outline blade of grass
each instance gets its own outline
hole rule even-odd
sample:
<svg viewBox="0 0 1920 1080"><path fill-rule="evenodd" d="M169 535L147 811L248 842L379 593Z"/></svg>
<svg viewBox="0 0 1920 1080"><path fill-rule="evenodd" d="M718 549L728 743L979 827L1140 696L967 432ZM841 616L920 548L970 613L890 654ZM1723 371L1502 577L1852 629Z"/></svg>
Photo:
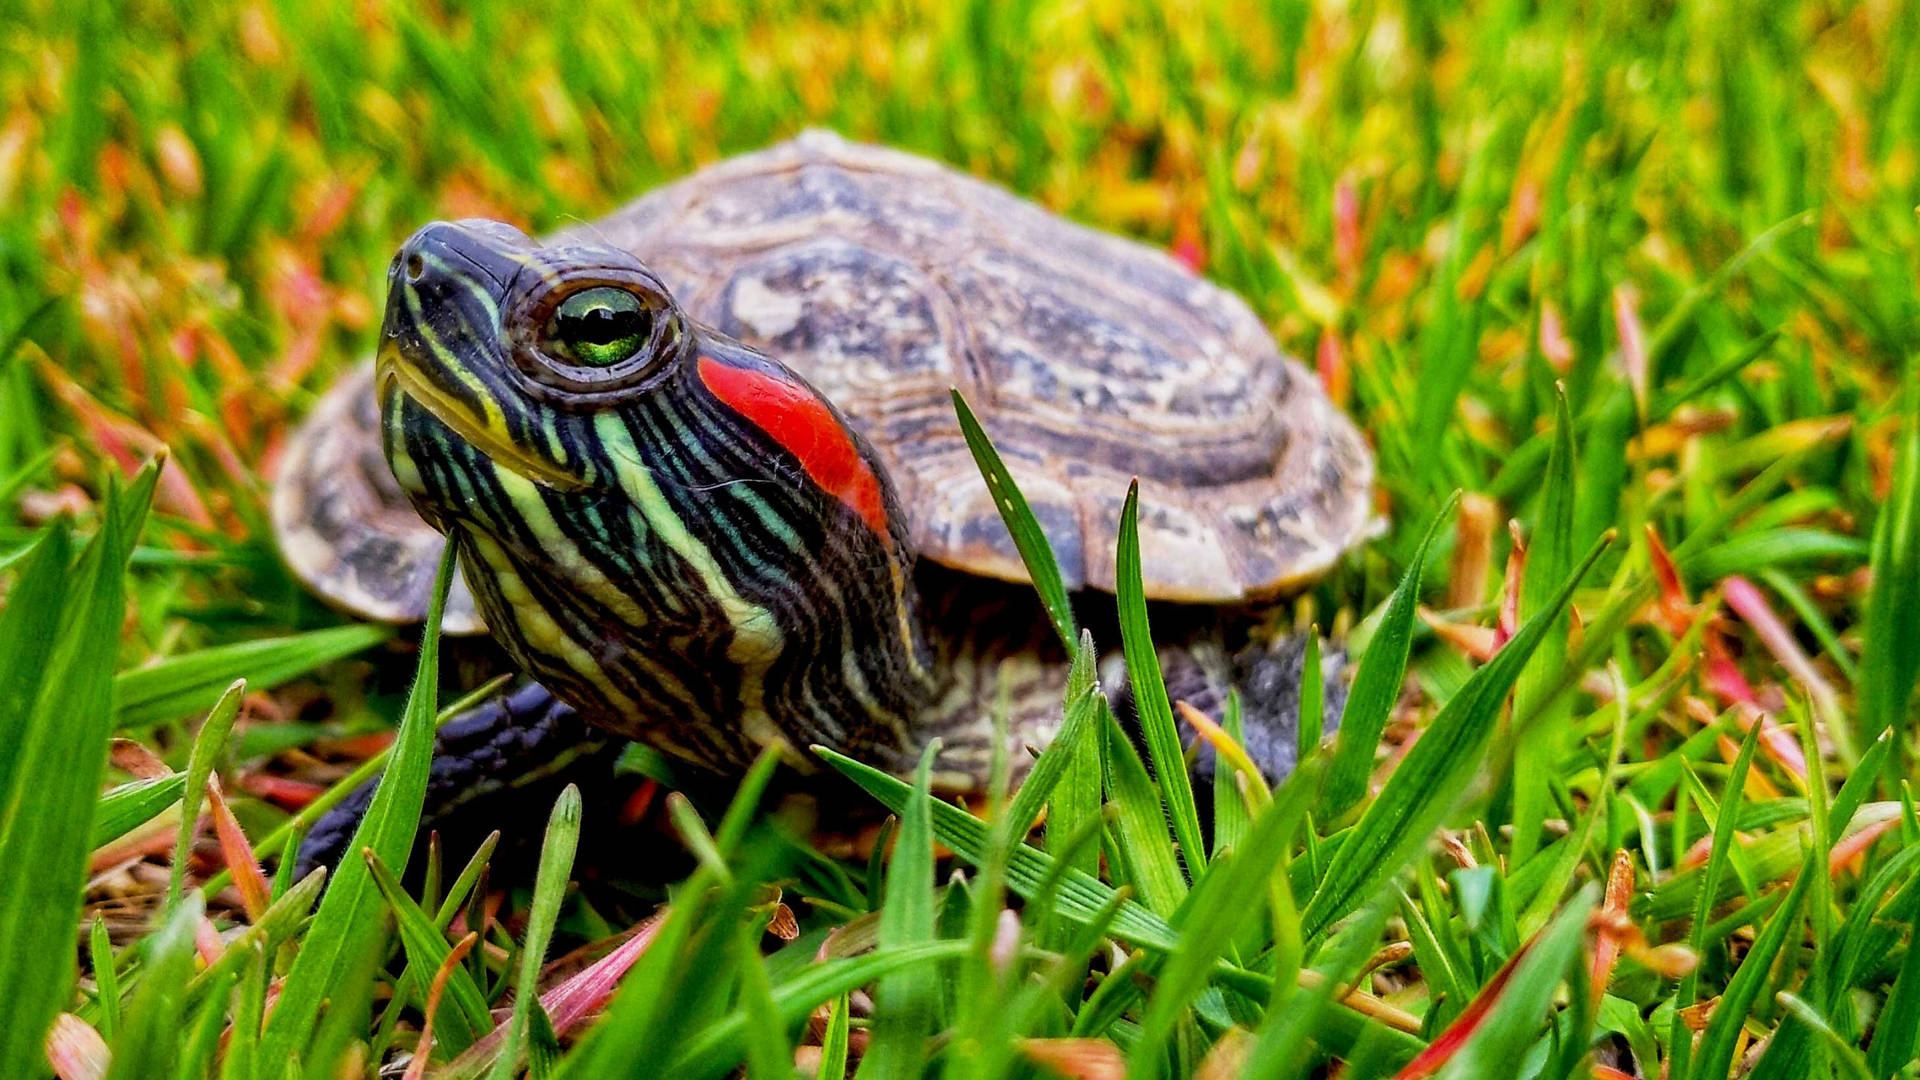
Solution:
<svg viewBox="0 0 1920 1080"><path fill-rule="evenodd" d="M88 847L95 851L154 819L179 800L184 787L184 777L178 773L135 781L117 786L101 795L95 813Z"/></svg>
<svg viewBox="0 0 1920 1080"><path fill-rule="evenodd" d="M312 926L283 981L282 989L261 1041L257 1080L278 1080L286 1062L293 1060L312 1036L323 1004L343 988L343 982L356 972L359 959L376 952L387 931L383 902L365 861L347 859L326 892ZM403 716L395 748L367 814L358 827L348 850L370 849L389 865L404 868L420 818L433 745L440 625L453 566L450 544L438 570L426 629L421 642L417 674Z"/></svg>
<svg viewBox="0 0 1920 1080"><path fill-rule="evenodd" d="M551 812L536 877L516 990L515 1002L508 1032L490 1075L495 1080L506 1080L518 1071L520 1051L527 1037L531 1006L538 1001L538 978L557 919L575 857L581 827L582 799L578 788L570 783L562 792Z"/></svg>
<svg viewBox="0 0 1920 1080"><path fill-rule="evenodd" d="M245 642L200 650L122 673L115 678L118 705L115 725L122 730L143 729L197 712L211 694L243 678L256 690L269 690L331 662L359 653L392 637L393 628L369 624L354 624L287 637Z"/></svg>
<svg viewBox="0 0 1920 1080"><path fill-rule="evenodd" d="M1132 744L1102 699L1096 704L1105 738L1104 754L1106 785L1113 813L1114 851L1125 870L1125 879L1135 887L1146 906L1163 918L1170 918L1188 896L1187 883L1181 872L1175 845L1170 840L1160 796Z"/></svg>
<svg viewBox="0 0 1920 1080"><path fill-rule="evenodd" d="M126 1010L124 1031L114 1045L108 1080L131 1080L148 1077L172 1077L181 1047L181 1019L186 1003L186 987L195 959L195 935L204 913L204 900L197 892L188 894L168 912L158 932L144 942L145 959L138 986Z"/></svg>
<svg viewBox="0 0 1920 1080"><path fill-rule="evenodd" d="M90 925L89 944L89 960L95 983L95 996L100 1008L97 1026L98 1032L106 1041L111 1042L120 1028L121 996L116 960L104 918L96 914Z"/></svg>
<svg viewBox="0 0 1920 1080"><path fill-rule="evenodd" d="M1181 856L1191 875L1203 871L1206 859L1196 806L1180 740L1149 627L1141 565L1138 530L1138 481L1131 482L1121 514L1116 555L1116 591L1124 656L1140 728Z"/></svg>
<svg viewBox="0 0 1920 1080"><path fill-rule="evenodd" d="M419 978L437 979L454 948L407 892L392 872L377 855L367 851L365 858L374 882L395 915L410 970ZM446 976L441 1003L452 1008L442 1008L432 1016L436 1050L451 1059L495 1026L482 991L465 968L456 963Z"/></svg>
<svg viewBox="0 0 1920 1080"><path fill-rule="evenodd" d="M197 826L200 807L207 783L222 752L237 716L246 688L245 679L238 679L229 685L207 716L194 740L185 779L181 815L169 875L168 902L178 899Z"/></svg>
<svg viewBox="0 0 1920 1080"><path fill-rule="evenodd" d="M823 1080L844 1080L849 1049L850 1035L850 1002L846 993L833 998L821 1044L821 1056L816 1075Z"/></svg>
<svg viewBox="0 0 1920 1080"><path fill-rule="evenodd" d="M256 947L270 952L289 940L305 925L307 917L321 893L326 877L324 868L317 868L286 891L278 895L261 919L229 942L218 959L191 978L188 988L190 995L198 996L226 975L237 971L246 963Z"/></svg>
<svg viewBox="0 0 1920 1080"><path fill-rule="evenodd" d="M1719 815L1715 823L1711 853L1703 869L1689 936L1689 947L1697 957L1703 948L1719 880L1730 861L1735 827L1747 777L1758 742L1760 724L1754 724L1749 729L1729 774ZM1674 998L1675 1014L1670 1031L1672 1075L1677 1078L1691 1077L1692 1035L1685 1027L1679 1012L1697 1002L1700 975L1697 967L1681 977Z"/></svg>
<svg viewBox="0 0 1920 1080"><path fill-rule="evenodd" d="M1871 546L1871 577L1861 635L1863 644L1857 693L1860 734L1869 740L1890 729L1901 752L1898 762L1889 762L1889 782L1912 772L1907 732L1909 704L1920 669L1920 565L1920 394L1913 389L1910 375L1902 380L1901 421L1891 492L1874 525Z"/></svg>
<svg viewBox="0 0 1920 1080"><path fill-rule="evenodd" d="M787 1038L786 1025L778 1012L768 974L758 947L764 928L757 920L746 924L736 936L739 968L742 974L738 1010L745 1022L746 1080L790 1080L794 1072L794 1052Z"/></svg>
<svg viewBox="0 0 1920 1080"><path fill-rule="evenodd" d="M1108 703L1096 680L1096 655L1091 635L1083 632L1068 679L1062 725L1016 795L1014 814L1022 813L1021 799L1050 754L1060 759L1060 775L1047 783L1048 811L1045 836L1048 850L1064 858L1066 865L1090 874L1097 873L1099 855L1098 844L1073 845L1074 838L1088 835L1097 828L1101 815L1102 783L1102 727ZM1029 820L1015 816L1011 820L1018 822Z"/></svg>
<svg viewBox="0 0 1920 1080"><path fill-rule="evenodd" d="M0 615L0 808L13 804L19 757L29 745L31 712L52 650L56 644L59 621L67 603L73 554L67 523L62 519L49 528L27 549Z"/></svg>
<svg viewBox="0 0 1920 1080"><path fill-rule="evenodd" d="M1700 1039L1698 1051L1686 1076L1716 1079L1729 1075L1741 1029L1766 983L1775 960L1789 936L1799 928L1802 901L1812 879L1825 876L1814 849L1808 847L1807 856L1784 901L1763 926L1721 996Z"/></svg>
<svg viewBox="0 0 1920 1080"><path fill-rule="evenodd" d="M1893 1076L1914 1059L1916 1043L1920 1038L1920 949L1909 946L1900 964L1875 1027L1867 1054L1868 1066L1876 1077ZM1907 912L1910 932L1920 933L1920 918L1914 917L1920 905L1913 905Z"/></svg>
<svg viewBox="0 0 1920 1080"><path fill-rule="evenodd" d="M1309 626L1304 650L1297 720L1296 763L1303 763L1318 753L1324 733L1324 699L1326 683L1322 658L1322 642L1319 626Z"/></svg>
<svg viewBox="0 0 1920 1080"><path fill-rule="evenodd" d="M1381 735L1402 690L1420 598L1421 580L1431 543L1460 497L1456 491L1430 522L1361 657L1342 714L1319 816L1324 821L1336 820L1361 799L1372 771Z"/></svg>
<svg viewBox="0 0 1920 1080"><path fill-rule="evenodd" d="M77 955L71 944L83 890L91 827L106 763L112 711L111 680L124 608L124 554L133 542L120 529L138 527L146 506L124 507L110 494L102 526L73 569L70 591L32 582L27 594L60 600L50 645L34 650L44 662L6 679L11 704L30 703L3 734L18 737L0 807L0 900L0 983L10 994L8 1022L0 1025L0 1076L29 1076L42 1067L44 1035L72 991ZM44 618L41 613L21 613L18 595L8 604L9 629L19 631ZM31 564L35 574L63 574L67 567L38 556ZM55 541L45 552L56 556L65 550ZM70 945L54 948L48 943L65 940Z"/></svg>
<svg viewBox="0 0 1920 1080"><path fill-rule="evenodd" d="M1237 779L1235 770L1216 756L1216 769L1213 786L1213 854L1217 854L1242 843L1251 822L1249 809L1241 781ZM1221 726L1227 737L1239 744L1244 744L1244 734L1239 694L1237 690L1230 691L1223 713Z"/></svg>
<svg viewBox="0 0 1920 1080"><path fill-rule="evenodd" d="M1534 854L1549 807L1548 778L1554 774L1571 713L1571 700L1563 697L1548 705L1565 651L1570 621L1564 613L1551 622L1537 654L1524 667L1515 686L1514 715L1529 720L1525 730L1515 732L1511 822L1513 829L1508 865L1522 865ZM1554 439L1533 531L1527 542L1525 570L1521 586L1520 617L1528 620L1543 609L1571 568L1574 556L1575 462L1571 423L1564 386L1556 386Z"/></svg>
<svg viewBox="0 0 1920 1080"><path fill-rule="evenodd" d="M1311 1043L1325 1037L1329 1019L1339 1013L1331 1006L1344 988L1350 987L1373 952L1392 906L1390 901L1378 897L1334 936L1310 972L1304 972L1300 989L1278 987L1256 1032L1256 1041L1240 1073L1241 1080L1285 1080L1309 1074L1307 1057Z"/></svg>
<svg viewBox="0 0 1920 1080"><path fill-rule="evenodd" d="M901 812L901 825L887 872L884 903L880 911L880 941L883 948L898 949L929 942L935 939L933 842L931 780L931 764L939 748L937 739L922 752L911 797ZM898 971L875 987L876 1015L872 1038L858 1074L863 1077L917 1076L925 1060L925 1040L931 1032L939 999L938 969L930 967Z"/></svg>
<svg viewBox="0 0 1920 1080"><path fill-rule="evenodd" d="M212 1066L223 1036L228 1026L227 1015L233 988L238 976L230 973L219 979L199 1007L198 1015L187 1024L187 1035L182 1048L177 1076L181 1078L199 1078L213 1076Z"/></svg>
<svg viewBox="0 0 1920 1080"><path fill-rule="evenodd" d="M1289 778L1254 820L1246 841L1223 860L1211 861L1179 923L1180 943L1162 966L1141 1025L1141 1037L1129 1055L1129 1077L1157 1076L1179 1022L1211 979L1217 963L1239 932L1239 928L1260 914L1273 877L1309 811L1318 788L1317 762L1310 759Z"/></svg>
<svg viewBox="0 0 1920 1080"><path fill-rule="evenodd" d="M1874 1076L1858 1048L1839 1034L1811 1004L1793 994L1783 991L1775 997L1785 1009L1803 1023L1825 1043L1830 1053L1841 1062L1844 1074L1851 1080L1873 1080ZM1772 1054L1773 1048L1769 1047L1768 1053Z"/></svg>
<svg viewBox="0 0 1920 1080"><path fill-rule="evenodd" d="M809 966L794 978L773 988L772 1000L783 1025L800 1022L821 1004L870 983L916 969L936 970L941 963L962 957L970 944L962 940L930 940L907 946L884 946L866 955ZM701 1078L723 1075L744 1058L748 1015L736 1010L695 1034L666 1076ZM886 1077L919 1074L883 1073Z"/></svg>
<svg viewBox="0 0 1920 1080"><path fill-rule="evenodd" d="M1595 545L1542 609L1446 703L1362 816L1303 912L1303 932L1309 940L1357 907L1361 900L1396 875L1452 810L1481 756L1517 676L1569 599L1576 584L1610 543L1610 535Z"/></svg>
<svg viewBox="0 0 1920 1080"><path fill-rule="evenodd" d="M1483 1013L1476 1014L1473 1008L1463 1013L1457 1027L1466 1027L1457 1051L1446 1058L1442 1076L1464 1080L1495 1075L1526 1057L1540 1030L1544 1004L1550 1011L1560 982L1582 977L1575 965L1594 904L1594 887L1588 886L1510 960L1481 995L1494 994ZM1418 1060L1399 1075L1410 1078L1430 1074L1416 1070ZM1584 1026L1571 1036L1586 1046ZM1429 1052L1443 1048L1444 1036L1434 1040ZM1469 1017L1478 1018L1466 1028Z"/></svg>
<svg viewBox="0 0 1920 1080"><path fill-rule="evenodd" d="M1092 876L1072 870L1060 872L1051 857L1024 844L1012 850L1007 863L1007 882L1016 893L1029 898L1051 874L1059 874L1058 913L1081 925L1095 916L1113 895L1113 890ZM936 800L931 806L933 834L960 858L976 865L984 863L991 851L990 826L957 807ZM902 813L911 799L912 787L892 776L826 748L815 746L815 753L894 812ZM1138 902L1126 900L1113 921L1113 933L1124 940L1168 951L1177 946L1177 936L1163 919Z"/></svg>
<svg viewBox="0 0 1920 1080"><path fill-rule="evenodd" d="M962 434L1033 583L1045 607L1063 646L1071 653L1079 636L1070 601L1052 547L1009 471L958 389L951 389L950 394Z"/></svg>

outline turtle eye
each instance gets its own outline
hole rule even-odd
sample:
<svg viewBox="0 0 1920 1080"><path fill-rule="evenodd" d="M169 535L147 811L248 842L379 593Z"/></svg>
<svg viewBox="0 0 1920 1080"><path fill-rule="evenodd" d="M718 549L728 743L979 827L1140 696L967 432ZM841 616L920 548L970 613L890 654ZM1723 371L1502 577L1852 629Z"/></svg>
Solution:
<svg viewBox="0 0 1920 1080"><path fill-rule="evenodd" d="M549 349L559 358L582 367L607 368L630 359L650 342L653 335L654 311L630 290L609 286L598 286L576 292L560 303L549 320L545 334Z"/></svg>

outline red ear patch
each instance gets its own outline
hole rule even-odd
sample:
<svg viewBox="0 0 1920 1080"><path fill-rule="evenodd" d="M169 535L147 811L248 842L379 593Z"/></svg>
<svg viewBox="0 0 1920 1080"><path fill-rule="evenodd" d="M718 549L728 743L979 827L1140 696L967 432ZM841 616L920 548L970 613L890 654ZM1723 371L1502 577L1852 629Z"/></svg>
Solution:
<svg viewBox="0 0 1920 1080"><path fill-rule="evenodd" d="M825 403L809 389L765 372L734 366L704 355L698 359L698 373L709 391L764 432L797 459L815 484L850 507L887 543L891 537L880 480L861 455L850 434Z"/></svg>

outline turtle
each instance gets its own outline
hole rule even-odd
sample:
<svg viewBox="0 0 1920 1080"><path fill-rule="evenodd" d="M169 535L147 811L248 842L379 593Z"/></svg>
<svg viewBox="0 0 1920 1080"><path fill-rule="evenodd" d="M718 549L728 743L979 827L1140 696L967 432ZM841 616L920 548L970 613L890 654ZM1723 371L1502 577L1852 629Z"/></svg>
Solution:
<svg viewBox="0 0 1920 1080"><path fill-rule="evenodd" d="M539 240L496 220L433 222L412 233L392 260L376 359L341 378L291 437L272 498L273 522L286 562L313 591L351 614L398 623L422 619L444 544L453 544L461 574L443 615L445 633L490 633L530 682L444 731L434 788L469 793L583 735L640 741L694 768L735 776L770 747L804 774L819 744L900 773L937 737L936 784L963 793L985 784L997 731L1024 748L1044 745L1058 722L1066 656L965 439L950 393L969 401L1029 505L1078 604L1098 610L1115 586L1115 538L1129 485L1137 482L1141 562L1163 666L1175 695L1215 704L1242 690L1249 748L1272 776L1291 766L1300 650L1260 628L1278 603L1324 574L1373 530L1373 459L1364 436L1243 300L1155 247L1069 221L1001 187L921 156L811 130L780 144L708 165L609 214Z"/></svg>

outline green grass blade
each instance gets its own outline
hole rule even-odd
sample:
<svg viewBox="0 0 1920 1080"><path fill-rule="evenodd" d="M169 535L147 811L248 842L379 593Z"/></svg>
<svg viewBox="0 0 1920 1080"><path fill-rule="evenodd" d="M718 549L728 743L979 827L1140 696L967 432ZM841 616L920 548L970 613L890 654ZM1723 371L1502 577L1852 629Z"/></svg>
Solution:
<svg viewBox="0 0 1920 1080"><path fill-rule="evenodd" d="M781 761L780 752L769 748L759 755L737 787L714 837L714 844L721 853L729 856L737 853L754 819L754 814Z"/></svg>
<svg viewBox="0 0 1920 1080"><path fill-rule="evenodd" d="M531 1005L528 1044L529 1067L527 1073L528 1080L550 1080L558 1072L563 1052L550 1017L537 999Z"/></svg>
<svg viewBox="0 0 1920 1080"><path fill-rule="evenodd" d="M842 994L833 998L821 1045L821 1057L816 1076L836 1080L844 1079L849 1050L850 1034L850 1002L847 994Z"/></svg>
<svg viewBox="0 0 1920 1080"><path fill-rule="evenodd" d="M1611 541L1604 537L1561 585L1553 597L1441 710L1362 816L1303 913L1303 932L1309 940L1358 906L1362 899L1392 878L1427 841L1449 812L1470 779L1521 669L1570 598L1575 585Z"/></svg>
<svg viewBox="0 0 1920 1080"><path fill-rule="evenodd" d="M365 858L374 882L394 914L402 943L417 987L427 985L442 968L453 949L445 935L406 892L395 875L379 857L369 852ZM479 1038L493 1030L494 1023L482 991L464 966L456 966L449 972L440 1006L434 1017L435 1050L446 1059L457 1055Z"/></svg>
<svg viewBox="0 0 1920 1080"><path fill-rule="evenodd" d="M1717 1078L1729 1076L1740 1031L1765 985L1774 962L1791 933L1798 931L1803 899L1811 881L1825 871L1811 847L1785 899L1760 930L1717 1003L1699 1043L1688 1077Z"/></svg>
<svg viewBox="0 0 1920 1080"><path fill-rule="evenodd" d="M518 1071L520 1051L526 1040L530 1022L530 1008L538 1000L538 978L551 939L577 851L583 805L578 787L569 784L562 792L551 811L536 877L516 988L515 1004L508 1032L490 1075L495 1080L505 1080Z"/></svg>
<svg viewBox="0 0 1920 1080"><path fill-rule="evenodd" d="M880 912L880 941L883 948L898 949L929 942L935 938L933 839L932 819L935 803L930 793L932 761L938 749L937 740L922 752L911 797L901 810L901 824L886 879L884 903ZM939 998L938 968L900 970L875 986L876 1020L870 1047L860 1066L861 1077L917 1076L925 1060L925 1041L932 1029Z"/></svg>
<svg viewBox="0 0 1920 1080"><path fill-rule="evenodd" d="M96 997L100 1010L96 1027L106 1042L111 1043L119 1030L122 1007L117 962L104 918L96 914L90 925L89 940L89 960L95 983Z"/></svg>
<svg viewBox="0 0 1920 1080"><path fill-rule="evenodd" d="M1383 614L1361 658L1344 708L1319 813L1322 820L1335 820L1361 799L1373 770L1379 740L1402 689L1420 598L1421 580L1431 543L1459 498L1457 491L1429 524L1400 583L1388 601Z"/></svg>
<svg viewBox="0 0 1920 1080"><path fill-rule="evenodd" d="M214 1075L213 1064L228 1023L228 1010L236 976L230 973L221 978L199 1006L198 1013L187 1025L187 1037L182 1048L177 1076L185 1080L197 1080Z"/></svg>
<svg viewBox="0 0 1920 1080"><path fill-rule="evenodd" d="M1061 729L1042 757L1056 748L1067 760L1061 777L1050 792L1046 834L1048 850L1064 858L1065 865L1092 875L1097 872L1099 856L1098 843L1074 844L1075 837L1090 837L1099 828L1102 800L1102 746L1101 729L1107 710L1106 698L1092 676L1096 670L1096 656L1091 636L1083 632L1074 668L1084 667L1089 689L1084 697L1072 697L1079 682L1071 670Z"/></svg>
<svg viewBox="0 0 1920 1080"><path fill-rule="evenodd" d="M76 950L71 945L81 899L92 822L105 769L112 712L111 675L117 653L124 602L122 553L132 542L119 531L126 524L138 529L138 518L109 499L102 527L75 566L42 667L10 677L10 693L31 703L20 715L25 723L6 733L18 738L0 820L0 930L0 983L9 989L8 1021L0 1026L0 1076L29 1076L39 1071L43 1059L42 1039L73 986ZM66 569L45 558L34 559L36 573L61 573ZM35 583L30 594L51 597L55 590ZM13 597L7 615L18 614L19 597ZM35 616L24 612L18 629Z"/></svg>
<svg viewBox="0 0 1920 1080"><path fill-rule="evenodd" d="M1876 1077L1892 1076L1915 1058L1916 1043L1920 1041L1920 948L1908 947L1885 1000L1867 1055L1869 1067ZM1911 917L1917 908L1909 907L1909 932L1920 933L1920 920Z"/></svg>
<svg viewBox="0 0 1920 1080"><path fill-rule="evenodd" d="M1794 994L1783 991L1776 996L1779 1003L1792 1015L1818 1036L1834 1059L1840 1062L1843 1074L1850 1080L1874 1080L1874 1075L1857 1047L1838 1033L1812 1005ZM1777 1042L1765 1052L1770 1056L1780 1046Z"/></svg>
<svg viewBox="0 0 1920 1080"><path fill-rule="evenodd" d="M684 883L678 898L668 909L651 942L625 978L604 1019L566 1059L558 1075L564 1080L599 1080L610 1077L647 1075L644 1068L657 1072L664 1048L677 1033L667 1030L676 1002L672 996L681 977L685 953L701 928L714 924L719 897L715 894L716 877L703 866Z"/></svg>
<svg viewBox="0 0 1920 1080"><path fill-rule="evenodd" d="M375 952L388 933L382 900L365 861L348 858L329 887L300 950L288 972L262 1038L258 1080L280 1080L279 1069L299 1055L312 1035L323 1004L344 988L344 981L356 973L359 959ZM440 622L454 565L450 545L438 571L426 629L421 641L418 670L404 713L393 753L372 802L347 850L370 849L391 867L404 868L420 818L433 745L438 669Z"/></svg>
<svg viewBox="0 0 1920 1080"><path fill-rule="evenodd" d="M245 942L241 961L245 966L234 1001L230 1036L220 1074L221 1080L248 1080L257 1073L257 1052L265 1011L265 1001L271 974L270 952L260 941Z"/></svg>
<svg viewBox="0 0 1920 1080"><path fill-rule="evenodd" d="M240 971L256 947L271 952L288 941L305 925L308 915L322 891L327 875L325 868L316 868L273 901L261 919L229 942L218 959L194 976L189 985L189 994L200 995L224 976Z"/></svg>
<svg viewBox="0 0 1920 1080"><path fill-rule="evenodd" d="M1224 860L1211 861L1179 923L1179 944L1162 966L1142 1022L1140 1039L1130 1056L1129 1077L1156 1076L1182 1017L1211 979L1220 959L1241 928L1260 914L1274 874L1307 815L1319 786L1315 763L1311 759L1293 774L1254 820L1245 843L1236 847Z"/></svg>
<svg viewBox="0 0 1920 1080"><path fill-rule="evenodd" d="M957 388L950 393L960 428L970 451L1064 647L1071 653L1079 636L1069 597L1052 547L1008 469Z"/></svg>
<svg viewBox="0 0 1920 1080"><path fill-rule="evenodd" d="M122 673L115 679L118 705L116 721L120 729L139 730L200 711L209 697L243 678L256 690L268 690L334 661L359 653L392 637L392 628L368 624L355 624L281 638L245 642L201 650Z"/></svg>
<svg viewBox="0 0 1920 1080"><path fill-rule="evenodd" d="M1744 787L1762 727L1756 723L1750 727L1728 776L1725 792L1714 827L1713 842L1707 862L1702 868L1689 937L1689 945L1697 957L1704 947L1709 929L1710 916L1717 893L1717 884L1731 860L1734 834ZM1681 977L1674 999L1676 1013L1670 1029L1673 1049L1672 1076L1683 1078L1693 1076L1690 1063L1692 1037L1677 1012L1694 1004L1698 996L1699 974L1697 967Z"/></svg>
<svg viewBox="0 0 1920 1080"><path fill-rule="evenodd" d="M1350 986L1375 947L1393 905L1379 897L1334 935L1313 969L1317 986L1292 989L1278 987L1256 1032L1256 1039L1240 1075L1243 1080L1289 1080L1310 1074L1308 1059L1312 1043L1329 1035L1330 1019L1340 1014L1333 1002L1339 987Z"/></svg>
<svg viewBox="0 0 1920 1080"><path fill-rule="evenodd" d="M4 479L0 479L0 506L8 506L25 486L34 480L45 468L67 445L63 442L56 442L46 447ZM0 370L4 370L5 352L0 352Z"/></svg>
<svg viewBox="0 0 1920 1080"><path fill-rule="evenodd" d="M1511 820L1514 827L1508 865L1521 866L1534 854L1550 804L1548 780L1555 772L1571 713L1571 701L1563 696L1548 706L1566 649L1570 621L1563 613L1551 622L1535 656L1525 665L1515 686L1514 716L1530 719L1524 731L1515 733ZM1572 428L1564 387L1555 387L1555 435L1534 527L1528 540L1520 600L1520 619L1530 619L1545 607L1571 568L1574 556L1575 468Z"/></svg>
<svg viewBox="0 0 1920 1080"><path fill-rule="evenodd" d="M1138 538L1138 480L1130 484L1121 515L1116 557L1116 590L1124 655L1140 728L1181 856L1191 873L1196 875L1204 869L1206 855L1191 783L1149 626Z"/></svg>
<svg viewBox="0 0 1920 1080"><path fill-rule="evenodd" d="M1216 758L1216 769L1213 788L1212 852L1216 854L1241 844L1251 823L1251 814L1236 771L1227 763ZM1237 742L1244 744L1244 733L1238 689L1230 692L1223 713L1221 726L1227 736ZM1302 708L1302 720L1306 720L1306 710ZM1303 666L1303 670L1314 670L1311 666Z"/></svg>
<svg viewBox="0 0 1920 1080"><path fill-rule="evenodd" d="M204 912L204 900L197 892L189 894L168 912L158 932L144 942L145 959L137 987L126 1009L124 1030L114 1046L107 1080L172 1080L181 1048L181 1018L185 1010L188 978L193 971L195 934ZM25 1071L8 1075L31 1075Z"/></svg>
<svg viewBox="0 0 1920 1080"><path fill-rule="evenodd" d="M1903 392L1900 429L1891 494L1875 522L1871 547L1871 583L1866 603L1857 709L1861 736L1868 740L1891 728L1902 752L1900 766L1911 766L1907 758L1908 707L1920 669L1920 586L1920 395L1909 384Z"/></svg>
<svg viewBox="0 0 1920 1080"><path fill-rule="evenodd" d="M1007 864L1007 885L1021 896L1031 898L1051 875L1058 874L1057 913L1081 925L1098 916L1115 892L1095 877L1071 870L1060 871L1051 857L1024 844L1011 851ZM975 865L984 865L992 852L991 827L959 808L941 801L931 803L933 835L962 859ZM903 812L911 800L913 788L894 777L824 747L815 747L814 752L897 814ZM1169 951L1177 945L1177 936L1165 920L1140 903L1126 899L1113 919L1112 930L1120 939Z"/></svg>
<svg viewBox="0 0 1920 1080"><path fill-rule="evenodd" d="M179 896L207 781L225 747L238 713L246 687L245 679L238 679L228 686L211 710L195 736L184 781L182 811L170 868L168 895L170 901Z"/></svg>
<svg viewBox="0 0 1920 1080"><path fill-rule="evenodd" d="M1125 880L1132 883L1145 904L1162 918L1169 918L1188 897L1187 880L1182 876L1175 846L1169 836L1160 791L1154 785L1131 742L1101 698L1096 706L1105 740L1104 755L1106 784L1114 817L1115 852L1125 870Z"/></svg>
<svg viewBox="0 0 1920 1080"><path fill-rule="evenodd" d="M1067 819L1059 822L1050 814L1048 821L1050 831L1058 825L1062 836L1070 835L1098 809L1098 787L1093 788L1091 808L1087 804L1084 787L1060 792L1057 785L1074 772L1073 765L1084 741L1098 737L1096 696L1101 692L1095 681L1095 656L1090 634L1083 633L1067 678L1061 724L1049 745L1042 751L1004 811L1016 829L1028 828L1044 806L1051 800L1057 811L1066 803Z"/></svg>
<svg viewBox="0 0 1920 1080"><path fill-rule="evenodd" d="M55 645L60 616L66 605L73 553L64 519L45 531L27 550L0 613L0 808L12 804L19 756L28 745L31 729L28 725L49 657Z"/></svg>
<svg viewBox="0 0 1920 1080"><path fill-rule="evenodd" d="M736 937L737 964L741 972L739 1012L745 1022L746 1080L790 1080L794 1072L794 1052L787 1038L786 1025L778 1012L767 970L757 945L765 930L758 919L747 923Z"/></svg>
<svg viewBox="0 0 1920 1080"><path fill-rule="evenodd" d="M926 941L911 946L883 947L863 956L810 966L803 973L773 989L772 999L783 1025L800 1022L821 1004L868 984L920 968L929 970L962 956L970 945L967 941ZM667 1076L700 1078L721 1076L744 1058L748 1016L736 1011L696 1034ZM889 1072L876 1074L882 1077L920 1075L916 1073Z"/></svg>
<svg viewBox="0 0 1920 1080"><path fill-rule="evenodd" d="M1322 640L1318 625L1309 627L1304 649L1297 719L1297 733L1296 762L1304 763L1319 752L1324 733L1324 701L1326 681L1323 675Z"/></svg>
<svg viewBox="0 0 1920 1080"><path fill-rule="evenodd" d="M116 840L157 817L181 798L185 778L180 774L174 774L132 781L109 790L101 795L94 816L88 848L95 850Z"/></svg>
<svg viewBox="0 0 1920 1080"><path fill-rule="evenodd" d="M1595 890L1590 885L1565 907L1530 944L1526 955L1520 959L1489 1013L1439 1075L1450 1080L1462 1080L1499 1075L1512 1069L1512 1063L1524 1060L1540 1032L1543 1012L1550 1009L1560 982L1586 977L1575 965L1595 902ZM1569 1036L1582 1047L1588 1042L1584 1025Z"/></svg>

